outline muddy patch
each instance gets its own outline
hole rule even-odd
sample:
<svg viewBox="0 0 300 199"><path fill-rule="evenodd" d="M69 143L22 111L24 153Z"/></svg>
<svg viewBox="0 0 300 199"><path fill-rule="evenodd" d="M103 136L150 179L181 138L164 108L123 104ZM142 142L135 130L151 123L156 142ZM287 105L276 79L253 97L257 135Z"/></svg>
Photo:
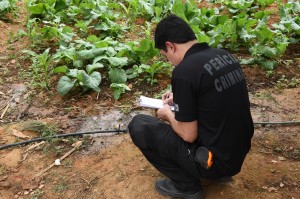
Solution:
<svg viewBox="0 0 300 199"><path fill-rule="evenodd" d="M127 128L128 125L134 115L139 114L145 114L152 115L155 113L154 110L148 109L133 112L129 113L125 113L119 109L113 109L103 114L86 118L78 132L100 132L94 134L84 135L93 137L93 145L88 148L88 152L98 152L106 148L111 145L117 145L124 141L125 137L118 134L127 133ZM117 131L115 132L105 133L106 130L113 131ZM118 132L118 130L125 131L125 132Z"/></svg>

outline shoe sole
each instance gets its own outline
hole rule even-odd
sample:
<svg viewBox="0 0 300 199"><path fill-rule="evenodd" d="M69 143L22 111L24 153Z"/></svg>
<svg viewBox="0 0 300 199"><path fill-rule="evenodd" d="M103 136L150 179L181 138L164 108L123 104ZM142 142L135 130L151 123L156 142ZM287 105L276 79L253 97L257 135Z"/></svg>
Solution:
<svg viewBox="0 0 300 199"><path fill-rule="evenodd" d="M205 196L201 193L195 194L195 195L179 194L171 194L167 192L166 192L158 187L159 186L155 185L156 190L162 195L165 196L169 196L173 198L177 198L192 199L203 199L204 197Z"/></svg>

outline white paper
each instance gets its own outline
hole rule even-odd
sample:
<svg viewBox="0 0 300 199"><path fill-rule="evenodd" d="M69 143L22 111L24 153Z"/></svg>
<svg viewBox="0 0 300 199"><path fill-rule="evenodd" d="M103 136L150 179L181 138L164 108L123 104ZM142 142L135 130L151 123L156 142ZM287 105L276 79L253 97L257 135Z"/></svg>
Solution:
<svg viewBox="0 0 300 199"><path fill-rule="evenodd" d="M141 105L139 106L150 108L158 109L163 107L163 101L160 99L151 98L143 96L139 96L141 97L138 99L139 104ZM174 108L175 107L171 106L171 110L174 110Z"/></svg>

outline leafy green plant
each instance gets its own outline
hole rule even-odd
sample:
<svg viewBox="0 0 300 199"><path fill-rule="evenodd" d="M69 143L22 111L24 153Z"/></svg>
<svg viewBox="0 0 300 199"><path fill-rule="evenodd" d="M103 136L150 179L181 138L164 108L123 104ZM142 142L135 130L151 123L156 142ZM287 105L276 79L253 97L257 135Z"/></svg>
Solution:
<svg viewBox="0 0 300 199"><path fill-rule="evenodd" d="M78 86L82 87L84 92L90 89L92 89L97 92L101 92L99 86L101 82L101 74L98 72L93 70L97 69L95 68L100 68L100 65L88 65L86 71L84 70L73 69L69 69L65 66L58 67L54 69L55 74L56 73L66 73L66 76L62 76L59 81L57 86L57 90L60 95L65 95L74 87Z"/></svg>
<svg viewBox="0 0 300 199"><path fill-rule="evenodd" d="M30 199L38 199L42 198L42 197L44 193L41 189L37 188L39 189L34 190L32 193L32 195Z"/></svg>
<svg viewBox="0 0 300 199"><path fill-rule="evenodd" d="M280 4L279 11L280 18L280 22L275 24L273 24L273 27L279 30L287 35L292 43L295 43L299 41L299 39L293 39L294 37L299 36L300 36L300 3L299 1L295 2L292 0L290 1L289 1L285 4Z"/></svg>
<svg viewBox="0 0 300 199"><path fill-rule="evenodd" d="M65 192L68 188L69 186L65 179L64 175L63 178L62 176L59 183L55 185L55 191L59 193L61 193Z"/></svg>
<svg viewBox="0 0 300 199"><path fill-rule="evenodd" d="M130 91L131 89L126 85L122 83L118 84L116 83L112 83L110 86L110 87L113 91L114 99L116 99L116 100L120 98L121 94L125 93L126 91Z"/></svg>
<svg viewBox="0 0 300 199"><path fill-rule="evenodd" d="M152 40L148 39L143 39L142 41L141 39L140 45L134 48L134 50L137 55L140 59L141 64L142 63L146 63L150 59L155 56L158 55L159 51L154 46L154 42Z"/></svg>
<svg viewBox="0 0 300 199"><path fill-rule="evenodd" d="M157 83L157 79L154 77L158 74L161 73L164 69L169 68L170 68L170 64L163 62L154 62L154 63L145 69L144 72L146 74L145 77L146 81L152 85L155 83Z"/></svg>
<svg viewBox="0 0 300 199"><path fill-rule="evenodd" d="M56 126L45 124L47 123L33 121L31 122L30 121L23 123L21 126L21 131L31 131L36 132L40 134L40 137L45 137L52 136L58 133L58 130Z"/></svg>
<svg viewBox="0 0 300 199"><path fill-rule="evenodd" d="M165 0L124 0L120 1L98 0L91 1L87 0L25 0L30 14L26 32L31 41L32 47L39 47L36 51L51 47L52 51L48 53L50 71L47 70L49 75L60 75L57 88L59 94L64 95L78 89L83 92L90 90L100 92L101 82L108 82L115 99L119 99L121 95L130 90L127 84L128 79L143 77L151 86L157 81L157 74L164 73L164 67L159 56L159 52L154 46L152 35L152 28L165 14L174 13L180 16L190 24L195 32L199 41L209 43L212 47L226 48L233 51L237 51L241 48L246 48L252 56L249 60L242 60L243 63L256 64L268 70L274 69L278 64L288 45L299 41L300 19L299 20L300 2L291 0L286 3L280 1L276 2L280 5L280 22L269 27L269 17L273 14L271 10L264 9L276 0L244 0L240 1L220 0L210 1L222 5L214 8L198 8L195 0L184 1L180 0L169 1ZM136 36L145 35L143 39L128 38L124 33L132 27L135 31L142 28L142 32L136 32ZM139 18L139 26L133 23ZM41 70L37 74L44 74L45 70ZM36 58L33 63L42 62ZM29 53L33 57L40 57L35 54ZM40 80L46 81L45 74Z"/></svg>
<svg viewBox="0 0 300 199"><path fill-rule="evenodd" d="M279 80L277 80L276 85L277 88L282 89L288 88L292 88L296 87L299 83L299 80L295 77L294 77L290 79L289 79L284 75L283 74Z"/></svg>
<svg viewBox="0 0 300 199"><path fill-rule="evenodd" d="M16 11L17 7L16 4L17 0L1 0L0 3L0 19L4 19L7 20L6 16L4 16L8 13L14 13L12 14L16 15L15 9Z"/></svg>
<svg viewBox="0 0 300 199"><path fill-rule="evenodd" d="M32 59L32 63L31 67L30 67L33 73L33 75L32 84L35 86L40 86L38 87L49 89L49 80L50 76L52 73L52 65L54 61L54 57L53 56L49 54L50 48L48 48L41 54L37 54L36 52L29 50L24 50L21 52L28 54Z"/></svg>

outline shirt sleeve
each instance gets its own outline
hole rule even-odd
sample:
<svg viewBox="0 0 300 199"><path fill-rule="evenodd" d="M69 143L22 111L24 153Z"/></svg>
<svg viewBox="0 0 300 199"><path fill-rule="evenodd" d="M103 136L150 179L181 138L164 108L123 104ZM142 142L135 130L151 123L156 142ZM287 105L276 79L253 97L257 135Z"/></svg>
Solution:
<svg viewBox="0 0 300 199"><path fill-rule="evenodd" d="M186 79L174 78L176 79L172 79L172 84L173 98L175 109L175 118L177 121L186 122L190 122L194 121L198 119L198 108L197 92L195 86L196 85L193 85L191 81L185 80Z"/></svg>

